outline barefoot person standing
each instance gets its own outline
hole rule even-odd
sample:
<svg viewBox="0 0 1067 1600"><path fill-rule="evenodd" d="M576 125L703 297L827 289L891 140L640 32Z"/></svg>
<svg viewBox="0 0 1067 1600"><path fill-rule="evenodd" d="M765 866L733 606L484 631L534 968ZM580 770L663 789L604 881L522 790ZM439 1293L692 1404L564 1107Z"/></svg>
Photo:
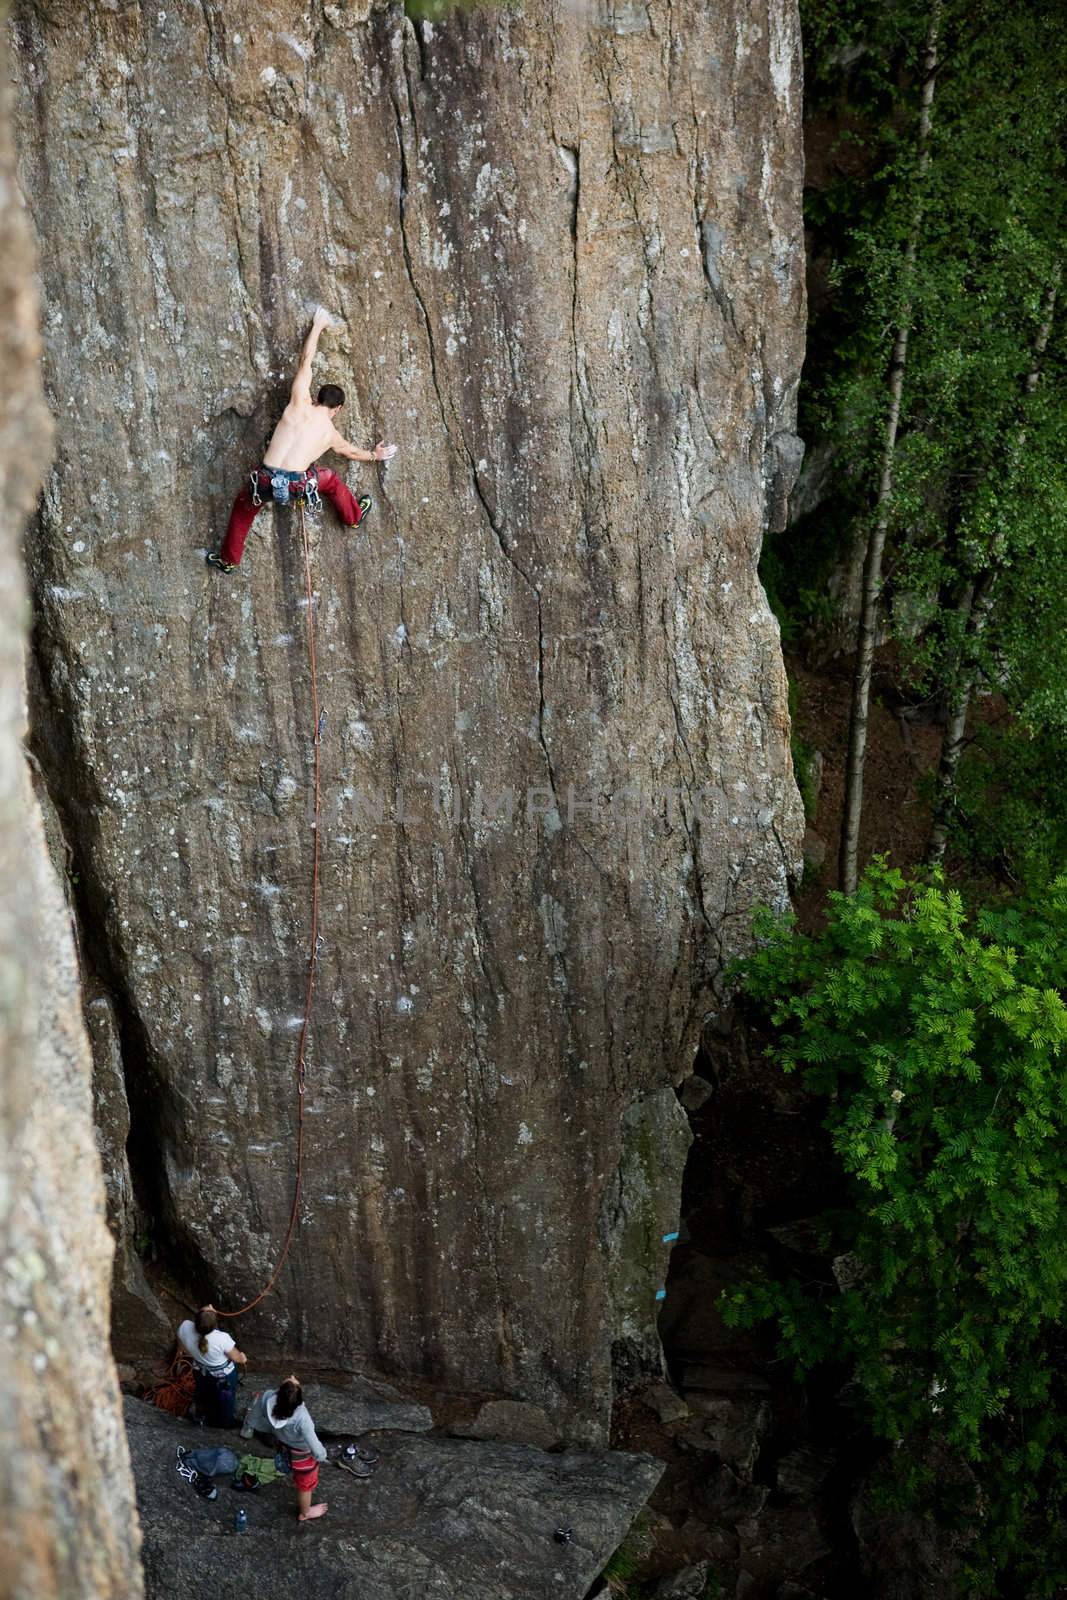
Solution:
<svg viewBox="0 0 1067 1600"><path fill-rule="evenodd" d="M360 449L344 438L334 424L346 397L338 385L323 384L314 403L311 397L312 366L321 332L331 321L330 314L320 307L304 344L287 405L267 447L262 463L250 473L249 480L235 498L220 553L208 552L207 563L223 573L233 573L241 561L246 538L260 508L271 500L287 505L303 499L314 509L322 493L331 501L345 526L359 527L373 504L366 494L356 502L344 481L331 470L315 465L318 456L330 450L352 461L389 461L397 446L381 442L371 451Z"/></svg>
<svg viewBox="0 0 1067 1600"><path fill-rule="evenodd" d="M297 1492L298 1520L302 1522L323 1516L328 1510L327 1502L312 1505L312 1495L318 1484L318 1464L327 1459L327 1451L318 1438L311 1418L303 1399L300 1382L292 1373L277 1389L270 1389L256 1396L245 1417L241 1432L246 1439L255 1431L272 1432L276 1442L287 1454L292 1470L294 1485Z"/></svg>
<svg viewBox="0 0 1067 1600"><path fill-rule="evenodd" d="M209 1304L200 1308L195 1318L184 1320L177 1330L178 1343L193 1361L195 1381L195 1404L198 1415L210 1426L229 1427L233 1422L238 1377L237 1366L245 1364L247 1357L237 1348L232 1336L218 1329L218 1318L214 1307Z"/></svg>

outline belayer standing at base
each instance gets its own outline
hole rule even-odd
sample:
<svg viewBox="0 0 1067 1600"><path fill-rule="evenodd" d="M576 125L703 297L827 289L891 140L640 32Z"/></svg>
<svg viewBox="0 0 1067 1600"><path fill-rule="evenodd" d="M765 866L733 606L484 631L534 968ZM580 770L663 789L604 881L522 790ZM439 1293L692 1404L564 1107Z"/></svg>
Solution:
<svg viewBox="0 0 1067 1600"><path fill-rule="evenodd" d="M327 1502L312 1505L312 1495L318 1484L318 1465L327 1459L327 1452L318 1437L303 1398L301 1386L293 1373L277 1387L256 1395L244 1419L241 1431L243 1438L250 1438L254 1432L270 1432L288 1457L297 1494L298 1520L304 1522L323 1516L328 1510Z"/></svg>
<svg viewBox="0 0 1067 1600"><path fill-rule="evenodd" d="M345 526L359 526L373 505L367 494L356 501L343 480L330 470L315 465L319 456L330 449L347 459L367 462L390 460L397 446L381 442L371 451L362 450L347 441L336 428L334 420L345 401L344 391L337 385L323 384L314 403L311 397L312 366L322 329L332 321L328 313L320 306L304 344L287 405L269 443L263 459L235 499L220 553L209 552L206 563L225 573L233 572L241 561L246 538L260 508L273 500L285 505L302 499L314 510L322 493L332 502Z"/></svg>
<svg viewBox="0 0 1067 1600"><path fill-rule="evenodd" d="M237 1366L245 1364L247 1357L237 1347L232 1337L218 1328L218 1317L214 1307L209 1304L200 1308L195 1317L182 1322L177 1331L178 1344L187 1352L193 1363L195 1379L195 1405L198 1419L212 1426L228 1427L233 1424L238 1375Z"/></svg>

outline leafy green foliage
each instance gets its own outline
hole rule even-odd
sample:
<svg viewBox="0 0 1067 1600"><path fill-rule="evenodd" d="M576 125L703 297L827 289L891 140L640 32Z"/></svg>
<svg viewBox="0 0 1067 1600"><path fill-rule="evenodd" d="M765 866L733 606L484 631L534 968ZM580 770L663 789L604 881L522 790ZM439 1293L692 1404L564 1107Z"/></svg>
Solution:
<svg viewBox="0 0 1067 1600"><path fill-rule="evenodd" d="M512 5L513 0L404 0L405 13L415 23L423 21L436 24L445 21L451 14L492 6Z"/></svg>
<svg viewBox="0 0 1067 1600"><path fill-rule="evenodd" d="M1037 0L1006 8L989 0L945 0L929 169L922 185L923 219L914 279L909 286L911 336L894 474L885 592L896 637L910 646L909 665L919 691L950 693L962 674L996 683L1030 726L1067 729L1067 347L1063 335L1063 289L1038 389L1023 400L1048 289L1062 260L1067 212L1067 36L1060 6ZM886 372L892 334L901 317L903 251L918 188L915 159L919 63L930 7L911 0L889 7L867 0L802 0L807 110L821 152L805 204L812 238L812 314L799 426L823 480L817 503L779 544L769 540L763 566L786 635L825 622L828 572L863 544L872 510L887 405ZM962 652L960 598L995 565L996 601L980 640Z"/></svg>
<svg viewBox="0 0 1067 1600"><path fill-rule="evenodd" d="M957 810L951 824L951 838L961 864L959 871L986 882L993 878L1017 891L1039 893L1067 861L1067 791L1062 782L1067 762L1067 748L1058 730L1028 724L1006 716L993 723L980 724L962 760L959 773Z"/></svg>
<svg viewBox="0 0 1067 1600"><path fill-rule="evenodd" d="M655 1538L646 1512L640 1512L622 1543L609 1559L602 1571L601 1575L610 1591L622 1600L637 1600L637 1596L645 1592L646 1586L637 1576L654 1548Z"/></svg>
<svg viewBox="0 0 1067 1600"><path fill-rule="evenodd" d="M625 1595L629 1592L630 1582L634 1577L638 1569L637 1561L624 1544L615 1551L603 1569L602 1576L608 1587L616 1594Z"/></svg>
<svg viewBox="0 0 1067 1600"><path fill-rule="evenodd" d="M790 919L760 918L758 951L741 966L745 991L764 1009L775 1032L774 1055L785 1071L802 1071L805 1087L825 1101L825 1121L847 1188L848 1204L824 1219L824 1241L841 1286L833 1289L795 1280L751 1282L724 1295L724 1315L735 1325L773 1320L780 1352L800 1378L822 1361L846 1361L852 1365L864 1415L877 1434L899 1444L893 1458L898 1486L914 1497L930 1487L922 1471L925 1445L935 1438L975 1467L986 1506L969 1576L974 1592L997 1592L1048 1595L1067 1579L1065 1396L1058 1328L1067 1306L1067 876L1056 879L1043 899L969 916L957 891L910 881L878 860L852 897L830 894L826 929L816 937L798 935Z"/></svg>

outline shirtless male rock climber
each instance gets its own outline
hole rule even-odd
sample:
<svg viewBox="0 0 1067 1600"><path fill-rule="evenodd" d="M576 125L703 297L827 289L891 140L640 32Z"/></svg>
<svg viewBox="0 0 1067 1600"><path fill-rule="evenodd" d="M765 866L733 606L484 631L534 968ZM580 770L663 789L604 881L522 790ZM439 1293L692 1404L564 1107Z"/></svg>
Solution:
<svg viewBox="0 0 1067 1600"><path fill-rule="evenodd" d="M318 504L320 491L332 502L345 526L358 527L373 506L367 494L356 501L343 480L330 470L316 465L317 457L330 450L352 461L387 461L395 454L396 445L379 442L373 451L361 450L342 437L334 421L345 400L344 391L334 383L321 386L316 402L311 399L312 365L322 330L333 320L320 306L304 344L286 408L272 436L262 462L235 499L220 552L207 554L207 563L225 574L235 571L241 560L246 538L259 510L267 500L286 504L303 499L311 508Z"/></svg>

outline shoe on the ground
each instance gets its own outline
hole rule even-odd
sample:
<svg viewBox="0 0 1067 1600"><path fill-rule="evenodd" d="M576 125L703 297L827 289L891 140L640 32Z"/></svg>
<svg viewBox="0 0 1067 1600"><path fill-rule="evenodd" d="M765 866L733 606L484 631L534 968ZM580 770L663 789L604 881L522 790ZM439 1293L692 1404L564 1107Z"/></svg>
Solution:
<svg viewBox="0 0 1067 1600"><path fill-rule="evenodd" d="M373 499L368 495L364 495L359 498L357 502L360 512L360 518L357 526L361 526L366 516L373 509Z"/></svg>
<svg viewBox="0 0 1067 1600"><path fill-rule="evenodd" d="M216 552L209 552L206 556L206 562L209 566L213 567L222 572L228 574L237 570L237 564L224 561Z"/></svg>
<svg viewBox="0 0 1067 1600"><path fill-rule="evenodd" d="M327 1447L328 1455L332 1458L337 1458L350 1464L357 1462L372 1466L376 1465L380 1459L380 1452L371 1447L350 1442L331 1444Z"/></svg>
<svg viewBox="0 0 1067 1600"><path fill-rule="evenodd" d="M193 1479L193 1487L198 1496L210 1502L218 1498L218 1489L207 1475L196 1472Z"/></svg>

